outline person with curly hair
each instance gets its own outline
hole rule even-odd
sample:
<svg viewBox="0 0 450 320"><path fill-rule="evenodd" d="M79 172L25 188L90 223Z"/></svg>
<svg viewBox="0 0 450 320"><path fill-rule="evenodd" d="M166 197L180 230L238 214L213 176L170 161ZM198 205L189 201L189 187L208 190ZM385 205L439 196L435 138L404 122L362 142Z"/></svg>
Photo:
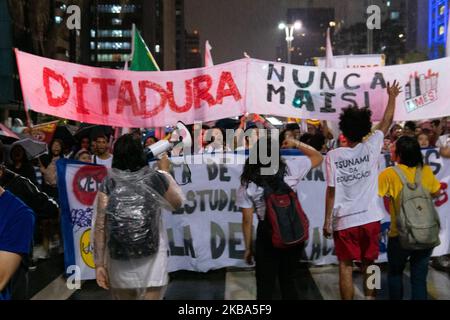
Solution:
<svg viewBox="0 0 450 320"><path fill-rule="evenodd" d="M327 182L325 220L323 230L324 236L328 238L334 237L335 249L339 264L340 287L341 297L344 301L353 299L354 291L352 275L354 261L361 261L363 273L366 274L366 269L378 258L379 250L378 239L380 231L380 222L383 217L383 209L379 206L378 197L378 159L384 143L384 138L393 122L396 100L401 91L398 83L394 82L392 86L388 83L387 88L389 99L383 118L375 132L370 135L372 127L371 112L368 108L359 109L355 107L344 109L340 117L340 128L347 142L347 146L330 151L327 155L326 160ZM368 299L373 299L376 292L368 288L366 278L364 287L365 295Z"/></svg>

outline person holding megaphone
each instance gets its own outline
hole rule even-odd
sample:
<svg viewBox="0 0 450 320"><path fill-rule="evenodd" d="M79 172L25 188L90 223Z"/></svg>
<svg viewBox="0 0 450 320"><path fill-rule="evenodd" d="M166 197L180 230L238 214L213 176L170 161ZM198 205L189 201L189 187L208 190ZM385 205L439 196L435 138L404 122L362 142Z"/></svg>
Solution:
<svg viewBox="0 0 450 320"><path fill-rule="evenodd" d="M161 299L164 295L164 290L168 283L168 241L162 227L161 209L167 209L173 211L181 207L184 197L180 188L168 172L170 163L166 154L158 162L158 170L152 169L148 164L148 157L157 157L160 153L169 151L170 146L153 148L145 152L141 142L134 138L130 133L119 138L115 144L113 161L112 166L98 193L98 206L97 215L94 225L94 255L96 267L96 275L98 286L111 291L113 299L136 300L153 300Z"/></svg>

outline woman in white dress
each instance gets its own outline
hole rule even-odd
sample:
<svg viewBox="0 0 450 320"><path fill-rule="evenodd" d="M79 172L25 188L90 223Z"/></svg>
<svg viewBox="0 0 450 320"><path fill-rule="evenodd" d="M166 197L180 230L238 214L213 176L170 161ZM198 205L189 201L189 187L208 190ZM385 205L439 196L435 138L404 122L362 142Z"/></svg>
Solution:
<svg viewBox="0 0 450 320"><path fill-rule="evenodd" d="M169 160L166 156L157 164L160 170L156 171L148 167L142 144L131 135L123 135L115 144L112 169L108 171L108 175L101 187L98 194L98 209L95 223L94 250L97 282L100 287L110 290L114 299L144 299L148 300L161 299L164 294L164 290L168 283L168 243L162 224L161 209L176 210L182 205L183 201L182 191L168 172L169 168Z"/></svg>

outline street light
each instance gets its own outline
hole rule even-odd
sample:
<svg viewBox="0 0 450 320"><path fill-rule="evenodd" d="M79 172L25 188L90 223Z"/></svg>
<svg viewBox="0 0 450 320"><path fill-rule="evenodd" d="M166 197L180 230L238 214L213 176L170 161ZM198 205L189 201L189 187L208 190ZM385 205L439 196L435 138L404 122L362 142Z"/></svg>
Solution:
<svg viewBox="0 0 450 320"><path fill-rule="evenodd" d="M297 31L302 29L302 25L301 21L297 21L292 24L286 24L282 22L277 27L281 30L285 30L288 54L288 61L289 65L291 63L292 43L294 39L294 30L298 30Z"/></svg>

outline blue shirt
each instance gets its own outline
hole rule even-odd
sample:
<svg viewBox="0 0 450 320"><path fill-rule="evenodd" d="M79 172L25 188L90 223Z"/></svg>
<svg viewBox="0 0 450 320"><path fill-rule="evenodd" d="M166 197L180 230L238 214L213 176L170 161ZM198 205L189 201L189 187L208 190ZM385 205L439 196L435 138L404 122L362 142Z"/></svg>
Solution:
<svg viewBox="0 0 450 320"><path fill-rule="evenodd" d="M0 197L0 251L4 251L14 253L21 255L27 255L30 253L32 243L34 227L34 212L19 199L6 190ZM10 291L7 285L6 289L0 292L0 300L10 299Z"/></svg>

